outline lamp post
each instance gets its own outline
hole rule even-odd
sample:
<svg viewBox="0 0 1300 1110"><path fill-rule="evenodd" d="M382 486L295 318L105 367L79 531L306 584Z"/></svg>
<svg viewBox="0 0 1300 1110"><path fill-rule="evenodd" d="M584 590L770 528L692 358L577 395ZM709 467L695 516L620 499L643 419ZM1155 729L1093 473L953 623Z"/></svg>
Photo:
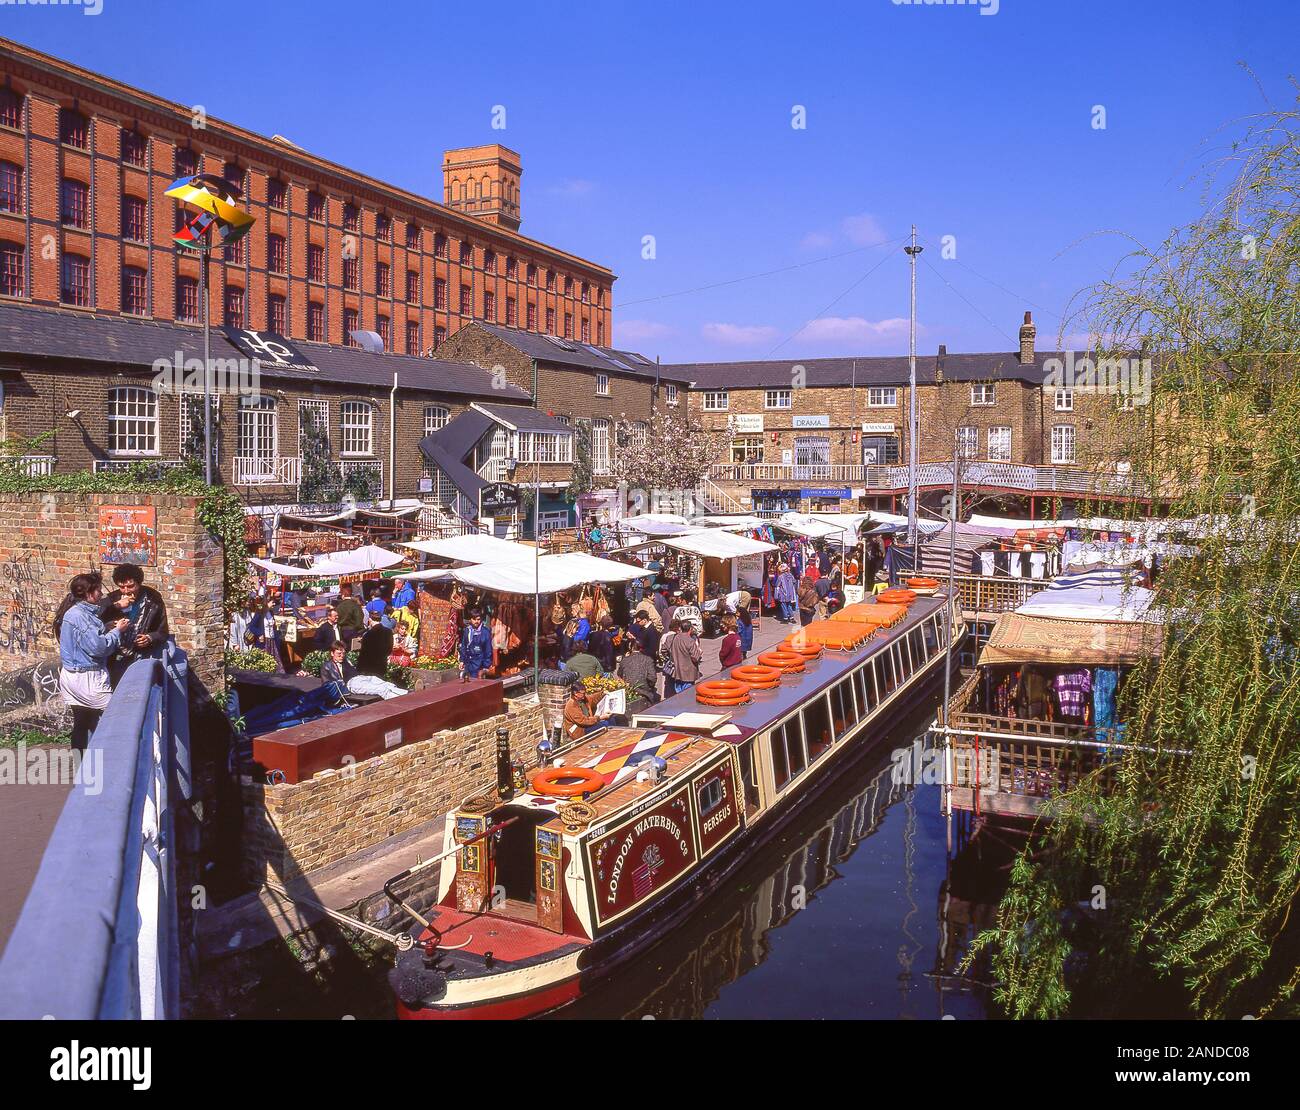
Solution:
<svg viewBox="0 0 1300 1110"><path fill-rule="evenodd" d="M238 186L215 175L199 173L176 180L164 193L195 210L172 239L179 247L199 251L201 256L200 297L203 303L203 334L204 356L203 390L204 404L204 475L207 485L213 484L210 331L210 309L208 293L209 261L211 251L215 246L226 247L241 239L252 227L255 217L237 206L243 195Z"/></svg>

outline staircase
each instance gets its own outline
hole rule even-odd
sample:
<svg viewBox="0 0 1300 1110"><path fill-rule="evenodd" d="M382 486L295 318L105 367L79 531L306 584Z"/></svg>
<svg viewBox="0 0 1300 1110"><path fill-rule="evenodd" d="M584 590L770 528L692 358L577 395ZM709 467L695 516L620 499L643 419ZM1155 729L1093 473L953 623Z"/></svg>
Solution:
<svg viewBox="0 0 1300 1110"><path fill-rule="evenodd" d="M703 476L694 492L694 496L698 506L706 510L710 515L748 514L751 510L742 504L719 486L710 478Z"/></svg>

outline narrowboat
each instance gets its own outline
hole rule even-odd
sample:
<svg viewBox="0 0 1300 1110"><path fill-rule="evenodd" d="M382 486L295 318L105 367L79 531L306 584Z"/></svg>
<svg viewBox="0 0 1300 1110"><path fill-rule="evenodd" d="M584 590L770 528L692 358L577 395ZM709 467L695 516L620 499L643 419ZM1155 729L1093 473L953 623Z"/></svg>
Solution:
<svg viewBox="0 0 1300 1110"><path fill-rule="evenodd" d="M629 727L602 727L555 751L519 791L487 784L447 815L443 853L424 865L439 868L428 911L418 912L394 891L419 868L391 879L384 889L422 927L389 974L399 1018L526 1018L561 1007L660 939L770 838L853 757L867 751L915 706L949 661L946 635L963 636L960 612L940 595L914 596L872 612L876 623L843 622L818 640L813 625L797 633L797 642L744 671L756 684L740 695L728 679L714 697L703 682L634 716Z"/></svg>

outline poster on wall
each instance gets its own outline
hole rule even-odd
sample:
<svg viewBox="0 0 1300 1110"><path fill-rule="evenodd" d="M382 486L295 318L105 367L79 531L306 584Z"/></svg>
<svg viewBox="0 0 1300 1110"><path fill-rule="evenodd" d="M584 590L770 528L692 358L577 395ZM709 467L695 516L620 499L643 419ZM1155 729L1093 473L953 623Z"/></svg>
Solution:
<svg viewBox="0 0 1300 1110"><path fill-rule="evenodd" d="M106 506L99 509L99 557L102 564L132 564L142 566L156 566L157 541L156 510L151 506Z"/></svg>
<svg viewBox="0 0 1300 1110"><path fill-rule="evenodd" d="M764 581L764 563L762 554L751 555L738 557L734 562L739 587L754 590L761 592Z"/></svg>

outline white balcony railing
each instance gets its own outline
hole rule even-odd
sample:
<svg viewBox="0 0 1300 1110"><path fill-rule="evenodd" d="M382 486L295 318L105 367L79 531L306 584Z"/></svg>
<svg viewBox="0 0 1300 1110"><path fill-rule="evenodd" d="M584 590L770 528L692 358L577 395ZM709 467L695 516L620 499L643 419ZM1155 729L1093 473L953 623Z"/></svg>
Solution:
<svg viewBox="0 0 1300 1110"><path fill-rule="evenodd" d="M962 486L994 487L1036 492L1098 495L1147 496L1145 485L1130 475L1069 465L1038 466L998 462L971 461L961 464ZM871 491L900 491L909 488L908 466L866 466L847 464L808 466L755 463L751 464L716 464L709 469L711 480L743 483L856 485ZM947 462L919 464L917 477L920 487L949 486L952 481L952 464Z"/></svg>
<svg viewBox="0 0 1300 1110"><path fill-rule="evenodd" d="M158 472L182 466L184 460L176 459L168 460L144 457L128 458L95 459L92 464L94 473L122 473L127 472L137 465L143 465L152 472Z"/></svg>
<svg viewBox="0 0 1300 1110"><path fill-rule="evenodd" d="M301 458L294 456L279 456L245 457L235 456L234 461L234 484L239 485L274 485L295 486L299 484L301 473Z"/></svg>
<svg viewBox="0 0 1300 1110"><path fill-rule="evenodd" d="M30 455L10 460L19 472L28 477L39 477L53 474L57 460L55 456L41 456Z"/></svg>

